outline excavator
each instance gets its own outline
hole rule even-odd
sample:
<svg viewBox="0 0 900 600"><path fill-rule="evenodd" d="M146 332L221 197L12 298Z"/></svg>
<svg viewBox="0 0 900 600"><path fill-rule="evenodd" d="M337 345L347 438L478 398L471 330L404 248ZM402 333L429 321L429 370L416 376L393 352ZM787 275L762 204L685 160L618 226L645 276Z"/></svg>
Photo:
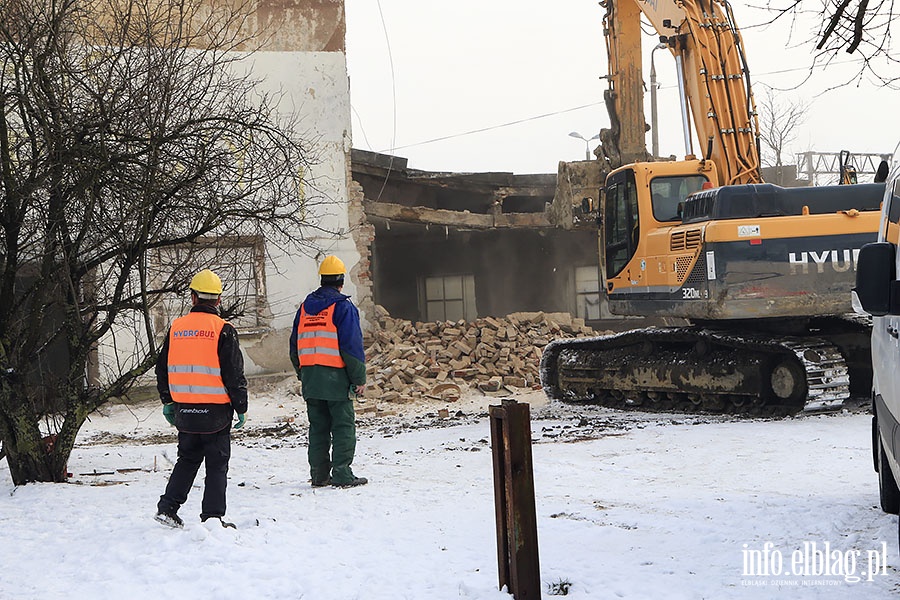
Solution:
<svg viewBox="0 0 900 600"><path fill-rule="evenodd" d="M867 396L871 388L870 323L853 314L850 303L859 248L876 238L884 183L785 188L761 181L758 121L742 39L729 4L726 0L607 0L604 26L609 58L609 87L604 94L612 128L602 131L596 155L606 174L598 215L601 283L610 311L616 315L677 318L688 325L643 328L599 337L553 341L545 347L541 363L542 387L551 399L651 411L712 412L767 416L838 407L852 395ZM685 160L657 161L646 152L641 63L641 14L649 21L675 59L681 99L681 121L685 139ZM692 125L703 154L693 154Z"/></svg>

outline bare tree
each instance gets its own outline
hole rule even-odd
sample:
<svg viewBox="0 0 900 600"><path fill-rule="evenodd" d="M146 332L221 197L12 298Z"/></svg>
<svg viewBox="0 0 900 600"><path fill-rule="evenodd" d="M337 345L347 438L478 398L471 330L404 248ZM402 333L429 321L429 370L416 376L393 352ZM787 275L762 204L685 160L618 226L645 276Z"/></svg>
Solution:
<svg viewBox="0 0 900 600"><path fill-rule="evenodd" d="M866 61L876 58L885 57L896 64L896 59L891 57L890 49L892 22L896 20L893 11L893 2L889 0L878 0L874 3L867 0L827 0L824 4L824 19L819 31L817 49L832 52L844 51L848 53L860 53Z"/></svg>
<svg viewBox="0 0 900 600"><path fill-rule="evenodd" d="M277 98L256 93L258 87L245 61L252 60L252 16L249 0L218 2L154 0L0 0L0 359L0 437L14 483L66 480L66 465L77 434L88 415L112 397L121 396L153 365L158 350L150 311L164 296L184 292L192 271L182 267L197 263L197 251L209 259L212 240L264 236L280 247L301 250L309 243L303 232L315 231L313 204L327 202L306 175L315 157L295 124L277 114ZM115 350L112 360L97 362L100 344ZM96 382L85 377L91 368L99 373Z"/></svg>
<svg viewBox="0 0 900 600"><path fill-rule="evenodd" d="M892 50L893 34L900 31L900 18L894 14L892 0L789 0L785 5L767 2L765 6L774 14L773 20L788 18L795 19L795 23L811 16L815 19L816 29L810 35L815 48L813 67L825 67L844 53L849 53L859 58L859 67L852 79L859 80L866 76L871 76L885 85L895 85L900 79L900 61ZM849 83L845 81L835 84Z"/></svg>
<svg viewBox="0 0 900 600"><path fill-rule="evenodd" d="M771 182L781 185L785 185L783 170L784 163L783 159L791 143L795 141L797 136L797 129L806 119L808 112L808 105L801 101L781 101L771 88L766 88L764 99L759 104L759 130L761 145L761 161L763 166L774 167L776 171L778 180Z"/></svg>

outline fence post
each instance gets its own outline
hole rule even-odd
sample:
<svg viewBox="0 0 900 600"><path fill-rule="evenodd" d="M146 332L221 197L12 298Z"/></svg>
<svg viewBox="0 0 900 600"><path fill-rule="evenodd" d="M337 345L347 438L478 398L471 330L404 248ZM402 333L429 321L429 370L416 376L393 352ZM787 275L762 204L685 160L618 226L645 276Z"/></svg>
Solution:
<svg viewBox="0 0 900 600"><path fill-rule="evenodd" d="M539 600L541 595L530 427L530 408L528 404L504 399L500 405L489 406L492 447L498 556L499 587L506 586L516 600Z"/></svg>

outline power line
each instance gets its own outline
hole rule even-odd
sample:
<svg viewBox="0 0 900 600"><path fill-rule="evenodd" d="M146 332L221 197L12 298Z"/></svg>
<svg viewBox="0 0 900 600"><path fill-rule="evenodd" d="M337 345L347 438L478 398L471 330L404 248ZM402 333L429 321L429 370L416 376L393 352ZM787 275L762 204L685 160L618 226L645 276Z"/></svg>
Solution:
<svg viewBox="0 0 900 600"><path fill-rule="evenodd" d="M498 129L544 118L557 115L576 111L604 104L602 101L598 101L580 106L530 117L492 126L477 129L448 135L435 138L380 151L378 152L394 151L451 139Z"/></svg>
<svg viewBox="0 0 900 600"><path fill-rule="evenodd" d="M391 147L377 151L383 153L392 153L398 150L410 148L484 132L490 131L562 114L581 110L603 104L605 103L601 101L561 110L542 114L492 126L461 132L399 146L393 146L396 135L396 99L394 89L394 130L392 134ZM808 71L810 67L797 67L761 73L757 76L776 75L800 71ZM678 86L671 85L669 86L660 86L660 89L673 89ZM856 61L848 60L832 64L849 64ZM393 63L391 58L391 72L393 81ZM387 31L385 26L385 34L387 37Z"/></svg>
<svg viewBox="0 0 900 600"><path fill-rule="evenodd" d="M393 164L396 139L397 119L396 81L394 64L389 36L380 0L377 0L377 5L386 43L390 67L391 79L392 101L392 131L390 156L391 156L386 175L375 201L381 200L380 199L385 189Z"/></svg>

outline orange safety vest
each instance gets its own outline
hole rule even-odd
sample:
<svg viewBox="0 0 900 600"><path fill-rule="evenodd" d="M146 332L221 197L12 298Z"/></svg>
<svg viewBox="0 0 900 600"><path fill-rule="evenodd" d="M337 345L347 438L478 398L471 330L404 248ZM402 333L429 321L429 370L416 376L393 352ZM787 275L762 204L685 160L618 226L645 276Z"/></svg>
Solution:
<svg viewBox="0 0 900 600"><path fill-rule="evenodd" d="M333 321L334 303L316 315L306 314L305 308L301 305L301 314L297 330L297 347L300 367L318 365L339 368L344 368L346 365L340 354L337 329Z"/></svg>
<svg viewBox="0 0 900 600"><path fill-rule="evenodd" d="M169 391L173 400L178 403L197 404L227 404L231 402L222 379L218 350L219 337L226 321L216 315L202 312L192 312L173 321L169 335L168 369Z"/></svg>

